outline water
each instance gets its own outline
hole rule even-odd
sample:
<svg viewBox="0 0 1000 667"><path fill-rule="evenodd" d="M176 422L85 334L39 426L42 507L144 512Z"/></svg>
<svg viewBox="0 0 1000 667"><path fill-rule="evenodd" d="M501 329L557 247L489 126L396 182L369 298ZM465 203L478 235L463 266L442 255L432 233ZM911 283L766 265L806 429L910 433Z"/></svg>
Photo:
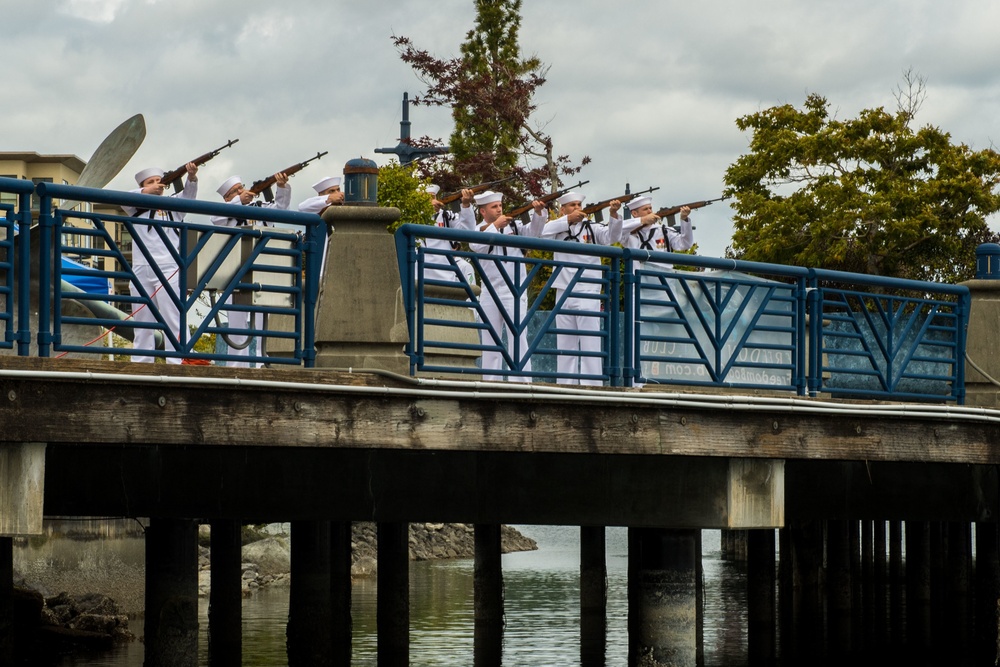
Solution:
<svg viewBox="0 0 1000 667"><path fill-rule="evenodd" d="M519 526L521 531L538 542L538 551L503 555L506 626L503 647L504 666L528 665L575 666L580 664L579 621L579 527ZM473 564L471 560L417 562L411 564L410 653L412 665L468 666L473 662ZM736 563L721 560L719 531L703 531L705 598L704 644L706 665L746 665L745 575ZM243 602L243 665L273 667L286 665L285 640L289 588L274 586L259 590ZM627 531L623 528L607 529L608 608L606 661L608 666L627 665ZM377 646L375 621L377 589L375 580L361 580L353 585L354 665L376 665ZM137 641L104 654L68 657L58 663L59 667L142 667L143 644ZM201 600L201 665L207 665L207 600ZM134 545L128 544L128 558L103 557L105 563L135 560ZM136 635L142 635L141 617L129 624ZM97 549L96 541L82 543L85 549ZM70 569L75 565L64 559L57 566ZM104 540L103 553L114 548L106 545L120 540ZM132 565L114 565L119 575ZM83 560L97 562L91 554Z"/></svg>

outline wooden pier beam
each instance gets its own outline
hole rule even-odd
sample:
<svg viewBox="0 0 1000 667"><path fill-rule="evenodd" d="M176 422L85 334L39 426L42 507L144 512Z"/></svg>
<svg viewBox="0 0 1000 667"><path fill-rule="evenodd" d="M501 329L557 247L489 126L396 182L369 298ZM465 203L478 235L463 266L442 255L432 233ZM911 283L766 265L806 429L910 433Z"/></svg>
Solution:
<svg viewBox="0 0 1000 667"><path fill-rule="evenodd" d="M212 667L236 667L242 664L242 586L241 523L235 520L215 519L210 522L211 566L211 585L209 597L208 632L209 659Z"/></svg>
<svg viewBox="0 0 1000 667"><path fill-rule="evenodd" d="M606 665L607 600L606 531L604 526L582 526L580 536L580 607L581 667L600 666Z"/></svg>
<svg viewBox="0 0 1000 667"><path fill-rule="evenodd" d="M690 529L632 528L630 532L629 569L629 665L652 665L667 664L682 667L698 665L700 613L698 595L700 583L700 530Z"/></svg>
<svg viewBox="0 0 1000 667"><path fill-rule="evenodd" d="M501 526L497 524L475 524L474 530L474 663L476 667L498 667L502 661L502 643L504 628L504 589L501 559Z"/></svg>
<svg viewBox="0 0 1000 667"><path fill-rule="evenodd" d="M351 578L352 552L352 522L331 522L330 527L332 624L331 633L332 648L335 664L347 665L351 664L352 651Z"/></svg>
<svg viewBox="0 0 1000 667"><path fill-rule="evenodd" d="M377 527L377 652L379 664L405 667L409 662L409 561L408 522L378 522Z"/></svg>
<svg viewBox="0 0 1000 667"><path fill-rule="evenodd" d="M332 625L330 546L330 523L326 521L292 521L291 526L291 561L289 607L287 630L287 647L289 667L319 667L336 664L333 658L331 629Z"/></svg>
<svg viewBox="0 0 1000 667"><path fill-rule="evenodd" d="M146 550L145 621L145 667L198 667L198 572L197 521L184 519L167 519L152 517L145 533Z"/></svg>

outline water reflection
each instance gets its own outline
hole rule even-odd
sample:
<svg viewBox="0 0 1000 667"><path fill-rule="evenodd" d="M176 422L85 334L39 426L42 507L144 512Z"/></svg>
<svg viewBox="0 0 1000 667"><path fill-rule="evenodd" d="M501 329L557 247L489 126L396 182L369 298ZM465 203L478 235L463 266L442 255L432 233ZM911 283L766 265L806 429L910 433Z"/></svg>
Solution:
<svg viewBox="0 0 1000 667"><path fill-rule="evenodd" d="M579 527L521 526L522 532L538 541L539 551L504 555L503 559L506 629L503 642L503 665L580 666L579 561ZM473 562L469 560L411 563L410 654L412 665L469 666L473 660ZM745 571L734 562L721 560L719 531L703 531L703 544L705 593L704 652L706 665L747 665ZM286 666L285 631L288 609L288 587L274 586L257 591L243 603L243 664L248 666L279 667ZM606 665L619 666L627 665L627 531L623 528L607 528L608 603ZM376 613L377 583L372 579L357 581L353 587L353 665L375 665L377 661ZM136 642L99 656L80 656L63 659L59 667L141 667L143 644ZM207 665L207 599L200 604L202 634L200 644L201 665ZM141 619L132 621L133 628L141 633Z"/></svg>

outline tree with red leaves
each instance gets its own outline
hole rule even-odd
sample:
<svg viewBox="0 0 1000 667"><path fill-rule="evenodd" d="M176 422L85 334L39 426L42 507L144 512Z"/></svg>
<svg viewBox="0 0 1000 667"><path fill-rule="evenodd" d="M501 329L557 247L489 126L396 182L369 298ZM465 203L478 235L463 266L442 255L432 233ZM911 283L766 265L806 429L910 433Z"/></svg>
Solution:
<svg viewBox="0 0 1000 667"><path fill-rule="evenodd" d="M449 140L451 154L422 160L418 168L423 176L449 190L517 175L517 179L500 187L513 201L526 200L526 193L532 197L559 189L560 177L576 175L591 160L585 156L577 166L567 155L555 155L552 138L531 118L537 107L532 100L535 92L544 82L548 68L537 57L523 58L518 43L521 0L475 0L477 12L475 27L467 33L459 58L441 59L415 47L410 38L394 35L392 39L404 62L410 65L427 88L425 94L414 97L413 104L450 107L456 126ZM414 142L420 145L433 145L441 142L425 137Z"/></svg>

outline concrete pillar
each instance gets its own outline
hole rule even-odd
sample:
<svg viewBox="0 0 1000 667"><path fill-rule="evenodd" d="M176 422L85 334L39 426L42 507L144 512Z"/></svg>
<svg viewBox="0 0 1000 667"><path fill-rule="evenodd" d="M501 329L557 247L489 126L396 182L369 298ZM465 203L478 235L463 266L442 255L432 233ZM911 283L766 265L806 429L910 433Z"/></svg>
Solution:
<svg viewBox="0 0 1000 667"><path fill-rule="evenodd" d="M497 524L475 524L474 529L475 552L474 561L474 664L478 667L499 667L502 662L502 644L504 625L504 589L501 560L501 526Z"/></svg>
<svg viewBox="0 0 1000 667"><path fill-rule="evenodd" d="M322 218L335 229L328 245L324 274L321 279L316 321L316 367L375 368L406 374L409 370L408 361L401 351L407 339L393 340L390 334L397 319L397 301L400 284L393 236L385 229L400 217L400 211L394 208L348 206L328 207Z"/></svg>
<svg viewBox="0 0 1000 667"><path fill-rule="evenodd" d="M906 644L912 649L929 648L931 644L931 573L930 526L928 522L907 521L906 526Z"/></svg>
<svg viewBox="0 0 1000 667"><path fill-rule="evenodd" d="M670 665L695 667L698 663L699 609L698 605L700 534L699 530L642 528L634 529L635 539L630 539L629 623L630 631L630 665Z"/></svg>
<svg viewBox="0 0 1000 667"><path fill-rule="evenodd" d="M580 550L581 560L580 583L580 603L581 667L604 666L606 664L607 605L606 531L603 526L582 526L581 531Z"/></svg>
<svg viewBox="0 0 1000 667"><path fill-rule="evenodd" d="M334 664L350 665L352 656L351 576L352 554L351 544L352 536L352 526L350 522L331 522L330 542L331 560L331 586L332 622L331 635Z"/></svg>
<svg viewBox="0 0 1000 667"><path fill-rule="evenodd" d="M378 565L377 572L377 645L378 663L382 665L405 666L409 664L409 557L408 524L380 522L377 526Z"/></svg>
<svg viewBox="0 0 1000 667"><path fill-rule="evenodd" d="M209 656L211 667L230 666L236 667L242 664L242 570L241 547L241 525L239 521L227 519L216 519L211 521L211 585L208 618Z"/></svg>
<svg viewBox="0 0 1000 667"><path fill-rule="evenodd" d="M291 559L289 609L287 629L287 646L289 667L317 667L336 664L333 658L331 628L333 624L332 617L330 566L330 523L326 521L292 521L291 526Z"/></svg>
<svg viewBox="0 0 1000 667"><path fill-rule="evenodd" d="M772 664L776 657L775 648L776 630L775 599L775 531L771 529L747 530L747 582L748 616L747 639L750 664L759 665Z"/></svg>
<svg viewBox="0 0 1000 667"><path fill-rule="evenodd" d="M38 535L42 533L44 486L45 462L45 443L0 444L0 536Z"/></svg>
<svg viewBox="0 0 1000 667"><path fill-rule="evenodd" d="M166 519L153 517L145 533L146 552L145 619L145 667L198 667L198 571L197 522L184 519Z"/></svg>

